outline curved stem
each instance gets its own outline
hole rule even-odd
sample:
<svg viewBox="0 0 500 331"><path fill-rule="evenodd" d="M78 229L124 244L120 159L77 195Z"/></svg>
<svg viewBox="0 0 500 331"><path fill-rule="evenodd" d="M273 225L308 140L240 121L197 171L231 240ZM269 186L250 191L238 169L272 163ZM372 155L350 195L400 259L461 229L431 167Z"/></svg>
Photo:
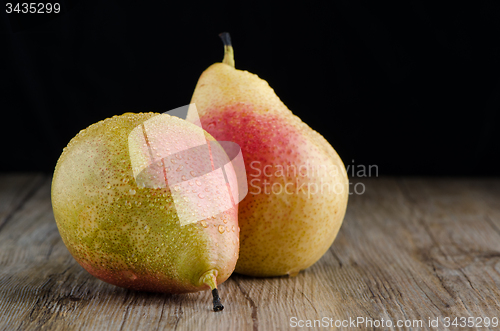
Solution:
<svg viewBox="0 0 500 331"><path fill-rule="evenodd" d="M213 310L216 311L221 311L225 308L224 307L221 302L221 299L218 293L217 286L217 270L213 269L205 273L204 273L200 279L201 283L208 285L211 289L212 290L213 302Z"/></svg>
<svg viewBox="0 0 500 331"><path fill-rule="evenodd" d="M222 63L226 64L234 68L235 66L234 56L234 52L231 41L230 35L228 32L224 32L218 35L221 38L224 45L224 57Z"/></svg>
<svg viewBox="0 0 500 331"><path fill-rule="evenodd" d="M221 300L219 295L218 292L217 288L216 288L212 290L213 300L213 310L216 311L222 311L224 308L220 300Z"/></svg>

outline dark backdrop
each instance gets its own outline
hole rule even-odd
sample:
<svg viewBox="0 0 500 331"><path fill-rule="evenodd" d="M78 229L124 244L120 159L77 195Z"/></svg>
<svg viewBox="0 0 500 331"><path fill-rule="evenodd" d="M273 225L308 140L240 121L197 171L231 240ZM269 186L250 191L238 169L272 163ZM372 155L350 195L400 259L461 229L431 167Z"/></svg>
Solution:
<svg viewBox="0 0 500 331"><path fill-rule="evenodd" d="M126 112L162 112L188 104L199 75L211 64L222 60L223 48L217 34L228 30L232 35L237 68L250 71L267 80L287 106L313 128L326 137L348 165L378 165L379 175L500 175L498 160L500 135L498 129L500 97L500 1L492 0L448 4L417 0L401 1L399 5L384 5L376 1L335 1L326 6L307 3L277 6L253 2L214 3L166 2L127 4L123 1L61 1L61 14L6 14L2 7L0 33L1 171L43 171L51 173L63 148L78 131L102 119Z"/></svg>

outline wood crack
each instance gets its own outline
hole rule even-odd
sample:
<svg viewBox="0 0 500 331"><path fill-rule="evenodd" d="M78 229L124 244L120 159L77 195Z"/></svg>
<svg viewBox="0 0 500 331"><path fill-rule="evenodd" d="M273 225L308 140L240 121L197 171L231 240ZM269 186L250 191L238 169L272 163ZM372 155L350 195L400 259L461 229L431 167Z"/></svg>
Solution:
<svg viewBox="0 0 500 331"><path fill-rule="evenodd" d="M238 288L243 295L246 300L248 301L251 307L252 311L251 315L253 324L253 330L256 331L258 330L259 321L258 320L258 307L253 300L249 295L242 287L239 281L235 279L235 282Z"/></svg>
<svg viewBox="0 0 500 331"><path fill-rule="evenodd" d="M164 296L163 303L161 307L161 313L158 321L157 330L160 330L160 324L164 314L164 310L166 302L166 296Z"/></svg>
<svg viewBox="0 0 500 331"><path fill-rule="evenodd" d="M298 290L309 303L316 313L317 315L318 311L317 310L310 299L305 295L302 291Z"/></svg>
<svg viewBox="0 0 500 331"><path fill-rule="evenodd" d="M410 276L413 280L415 284L422 292L428 299L431 304L435 306L438 310L439 311L440 309L433 300L419 284L415 278L413 274L410 273ZM449 305L444 302L443 303L444 307L449 308ZM433 293L438 297L439 297L434 291Z"/></svg>
<svg viewBox="0 0 500 331"><path fill-rule="evenodd" d="M182 299L179 303L179 309L178 307L179 312L176 314L176 318L177 317L175 322L174 331L177 330L179 322L181 319L183 315L182 303Z"/></svg>
<svg viewBox="0 0 500 331"><path fill-rule="evenodd" d="M130 309L133 303L136 301L134 297L128 304L126 307L124 317L119 330L122 331L123 331L126 321L127 321L130 314ZM132 292L131 290L127 290L124 300L125 303Z"/></svg>

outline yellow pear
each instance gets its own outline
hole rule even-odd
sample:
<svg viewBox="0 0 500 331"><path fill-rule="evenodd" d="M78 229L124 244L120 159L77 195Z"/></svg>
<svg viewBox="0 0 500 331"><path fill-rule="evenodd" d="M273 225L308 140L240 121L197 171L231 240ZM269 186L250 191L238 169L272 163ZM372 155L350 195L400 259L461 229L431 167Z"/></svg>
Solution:
<svg viewBox="0 0 500 331"><path fill-rule="evenodd" d="M296 275L299 271L307 268L319 260L332 244L341 226L347 206L349 185L344 165L340 157L326 139L303 122L286 107L266 81L251 73L235 69L233 50L228 33L222 33L221 37L225 45L225 55L222 63L215 63L203 72L196 86L191 102L196 106L202 126L218 141L233 141L241 146L247 175L248 195L239 203L240 251L235 271L239 273L254 276ZM187 120L196 121L195 116L189 111ZM322 112L317 110L318 116L322 116Z"/></svg>
<svg viewBox="0 0 500 331"><path fill-rule="evenodd" d="M82 131L70 141L57 162L53 177L51 194L54 216L63 241L72 255L89 273L106 282L129 289L171 293L183 293L211 289L214 297L214 310L223 310L216 286L225 281L233 272L238 255L237 205L218 214L193 222L182 223L180 215L186 210L191 214L203 201L199 198L209 194L211 187L204 188L201 173L205 172L200 161L179 152L168 157L161 155L168 144L171 149L181 146L184 152L189 145L198 145L194 138L201 135L201 141L215 141L212 137L193 124L179 118L165 114L147 113L134 114L128 113L98 122ZM186 187L193 198L185 200L185 205L177 203L174 192L181 191ZM150 163L158 168L144 167L145 171L137 173L139 161L150 156L159 158ZM179 174L185 181L176 184L172 187L168 172ZM151 183L139 179L144 172Z"/></svg>

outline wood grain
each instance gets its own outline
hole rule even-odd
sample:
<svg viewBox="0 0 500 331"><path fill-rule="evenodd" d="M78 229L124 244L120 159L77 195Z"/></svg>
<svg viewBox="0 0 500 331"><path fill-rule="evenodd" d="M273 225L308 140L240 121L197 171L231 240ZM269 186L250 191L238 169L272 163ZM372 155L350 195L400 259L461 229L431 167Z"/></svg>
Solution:
<svg viewBox="0 0 500 331"><path fill-rule="evenodd" d="M211 296L209 291L185 295L169 295L129 291L104 283L91 276L74 261L61 240L53 217L50 200L50 178L39 174L0 174L0 330L292 330L291 317L301 320L319 320L324 317L342 321L359 317L389 320L394 324L399 320L423 320L422 327L342 327L338 329L447 330L443 323L445 317L500 317L500 179L394 178L362 179L366 192L361 195L351 194L345 221L334 244L318 263L294 277L252 278L235 274L219 288L226 308L222 313L211 312ZM428 319L439 318L439 328L428 327ZM467 327L462 329L495 329L482 327Z"/></svg>

